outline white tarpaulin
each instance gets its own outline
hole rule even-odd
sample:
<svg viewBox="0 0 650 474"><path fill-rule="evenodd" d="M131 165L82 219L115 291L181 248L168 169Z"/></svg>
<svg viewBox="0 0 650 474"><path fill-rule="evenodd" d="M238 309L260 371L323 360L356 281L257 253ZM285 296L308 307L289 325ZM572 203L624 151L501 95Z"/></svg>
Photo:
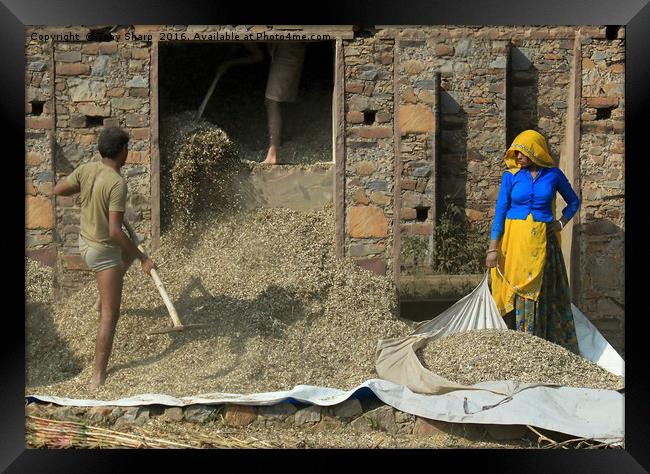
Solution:
<svg viewBox="0 0 650 474"><path fill-rule="evenodd" d="M195 404L213 404L270 405L286 401L328 406L338 404L352 397L359 398L367 397L371 392L383 402L401 411L430 419L461 423L517 425L529 425L580 437L611 442L621 440L624 435L624 395L616 391L526 384L509 381L484 382L468 387L450 382L423 368L413 350L415 344L421 344L433 334L437 336L477 327L502 327L502 318L494 319L490 303L494 306L485 277L480 285L471 293L435 319L420 324L412 336L378 342L378 355L397 340L409 363L420 365L415 374L424 374L424 379L415 381L415 385L431 383L442 389L434 394L409 389L414 383L412 378L403 382L383 379L371 379L348 391L300 384L288 391L247 394L212 393L178 398L162 394L144 394L116 400L82 400L34 394L26 398L60 405L83 406L134 406L158 404L168 406L185 406ZM624 367L622 359L581 312L573 305L577 333L581 354L615 374L622 375ZM458 320L458 314L472 315L463 321ZM399 357L391 362L400 365Z"/></svg>
<svg viewBox="0 0 650 474"><path fill-rule="evenodd" d="M566 387L520 386L511 382L495 382L476 384L483 388L517 394L511 398L484 390L457 390L441 395L427 395L415 393L404 386L380 379L371 379L348 391L300 384L289 391L261 393L247 395L214 393L198 396L177 398L162 394L147 394L110 401L72 399L34 394L28 398L61 405L84 406L137 406L157 404L168 406L185 406L195 404L216 404L231 403L245 405L270 405L286 401L307 403L322 406L331 406L342 402L352 397L365 398L368 389L383 402L401 411L430 419L454 422L487 424L528 425L581 437L606 441L620 440L623 436L623 395L614 391L583 389Z"/></svg>

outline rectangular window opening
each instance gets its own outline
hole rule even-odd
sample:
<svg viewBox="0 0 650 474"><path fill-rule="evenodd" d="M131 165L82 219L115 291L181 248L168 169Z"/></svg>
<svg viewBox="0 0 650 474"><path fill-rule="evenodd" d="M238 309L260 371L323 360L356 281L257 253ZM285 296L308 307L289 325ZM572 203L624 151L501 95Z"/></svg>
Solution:
<svg viewBox="0 0 650 474"><path fill-rule="evenodd" d="M39 116L43 113L44 102L40 101L35 101L31 102L31 111L32 115Z"/></svg>
<svg viewBox="0 0 650 474"><path fill-rule="evenodd" d="M104 118L99 116L86 116L86 126L89 127L94 127L103 126L103 124Z"/></svg>

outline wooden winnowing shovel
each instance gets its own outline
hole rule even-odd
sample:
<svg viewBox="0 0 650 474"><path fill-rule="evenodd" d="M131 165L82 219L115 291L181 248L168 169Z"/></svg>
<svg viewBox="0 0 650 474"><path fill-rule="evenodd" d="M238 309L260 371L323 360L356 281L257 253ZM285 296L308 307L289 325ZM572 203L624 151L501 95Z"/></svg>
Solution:
<svg viewBox="0 0 650 474"><path fill-rule="evenodd" d="M182 331L186 329L193 329L209 327L211 325L205 324L195 324L183 325L173 304L160 278L156 269L151 269L150 274L165 304L173 323L173 327L153 331L148 334L162 334L172 332ZM135 231L129 222L125 219L123 219L123 223L126 228L130 238L142 253L146 255L145 251L138 238Z"/></svg>

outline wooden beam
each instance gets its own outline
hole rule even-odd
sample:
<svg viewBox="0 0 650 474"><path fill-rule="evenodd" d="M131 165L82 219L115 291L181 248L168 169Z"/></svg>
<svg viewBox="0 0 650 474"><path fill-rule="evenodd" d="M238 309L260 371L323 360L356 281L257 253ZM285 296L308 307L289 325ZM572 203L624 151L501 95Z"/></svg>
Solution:
<svg viewBox="0 0 650 474"><path fill-rule="evenodd" d="M158 71L159 63L158 58L159 46L158 41L153 41L151 48L150 75L150 144L151 166L150 170L151 222L151 241L150 246L152 251L156 250L160 244L160 165L159 142L159 108L158 93L159 95L158 80L159 76Z"/></svg>
<svg viewBox="0 0 650 474"><path fill-rule="evenodd" d="M334 184L335 190L335 218L336 254L339 258L345 256L345 164L345 116L344 112L345 68L342 39L337 39L335 45L334 83L333 102L333 133L335 172Z"/></svg>

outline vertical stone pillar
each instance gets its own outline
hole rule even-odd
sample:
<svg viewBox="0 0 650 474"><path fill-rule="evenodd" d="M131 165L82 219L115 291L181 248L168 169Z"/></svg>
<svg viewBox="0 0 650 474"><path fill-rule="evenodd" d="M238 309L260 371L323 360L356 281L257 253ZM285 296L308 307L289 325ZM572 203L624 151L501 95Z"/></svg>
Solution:
<svg viewBox="0 0 650 474"><path fill-rule="evenodd" d="M56 248L54 236L55 225L52 192L54 182L53 167L53 137L55 121L53 51L53 42L38 42L30 39L31 29L26 30L26 60L25 83L26 90L25 115L25 137L25 250L28 257L35 259L46 265L53 266L56 260Z"/></svg>
<svg viewBox="0 0 650 474"><path fill-rule="evenodd" d="M360 266L379 274L390 274L392 267L394 196L394 130L393 81L394 42L390 40L381 40L374 38L361 38L346 43L344 47L345 69L345 159L346 253L357 261Z"/></svg>

